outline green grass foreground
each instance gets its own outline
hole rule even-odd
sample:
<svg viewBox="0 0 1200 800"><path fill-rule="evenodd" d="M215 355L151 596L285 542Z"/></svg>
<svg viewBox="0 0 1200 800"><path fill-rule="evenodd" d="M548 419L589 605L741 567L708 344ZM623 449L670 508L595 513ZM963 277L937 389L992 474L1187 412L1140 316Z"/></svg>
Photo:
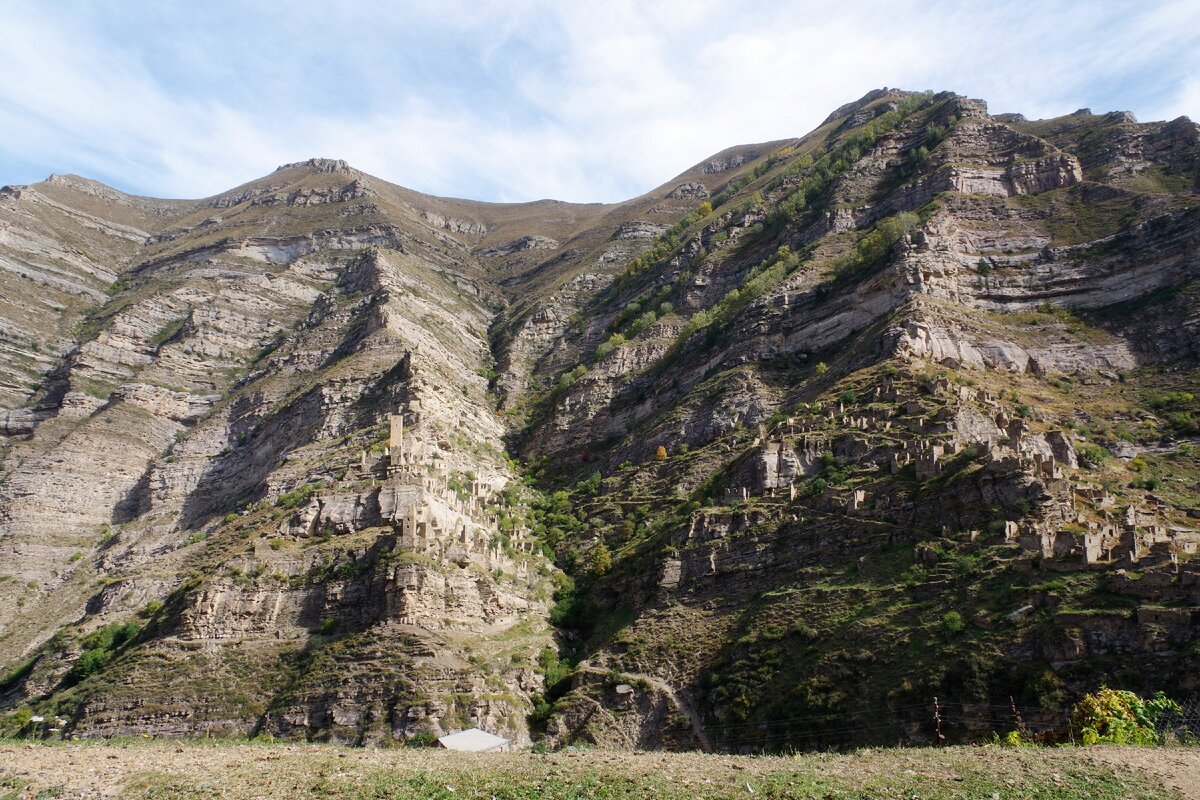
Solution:
<svg viewBox="0 0 1200 800"><path fill-rule="evenodd" d="M696 800L711 798L889 798L1054 800L1060 798L1131 800L1184 797L1164 787L1149 763L1169 752L1185 753L1190 770L1200 765L1196 752L1137 749L1007 749L996 747L955 747L940 749L874 749L839 755L810 754L793 757L739 757L715 755L587 751L552 754L460 754L434 750L374 750L304 745L149 741L145 742L42 744L9 741L0 744L0 800L89 796L107 790L106 797L179 799L200 798L363 798L482 798L499 800L645 798Z"/></svg>

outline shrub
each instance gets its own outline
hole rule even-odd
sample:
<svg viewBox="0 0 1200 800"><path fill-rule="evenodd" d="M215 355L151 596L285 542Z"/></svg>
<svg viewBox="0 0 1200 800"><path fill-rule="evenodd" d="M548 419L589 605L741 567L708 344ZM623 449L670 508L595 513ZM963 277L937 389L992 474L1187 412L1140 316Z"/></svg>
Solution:
<svg viewBox="0 0 1200 800"><path fill-rule="evenodd" d="M657 320L657 315L655 311L647 311L636 318L627 330L628 338L634 338L644 330L654 324ZM614 339L622 334L614 334ZM627 337L622 337L622 342Z"/></svg>
<svg viewBox="0 0 1200 800"><path fill-rule="evenodd" d="M1061 709L1065 703L1067 692L1067 688L1062 680L1050 669L1046 669L1027 686L1032 698L1039 707L1048 710Z"/></svg>
<svg viewBox="0 0 1200 800"><path fill-rule="evenodd" d="M1074 707L1071 720L1073 729L1084 746L1101 743L1112 744L1154 745L1162 743L1163 737L1156 729L1156 723L1164 713L1183 713L1180 705L1160 692L1147 701L1132 692L1105 688L1083 697Z"/></svg>
<svg viewBox="0 0 1200 800"><path fill-rule="evenodd" d="M296 508L307 503L309 499L320 487L320 483L306 483L294 490L280 495L276 501L276 506L281 509L288 510Z"/></svg>
<svg viewBox="0 0 1200 800"><path fill-rule="evenodd" d="M1130 484L1130 488L1143 489L1150 491L1156 491L1162 488L1162 482L1161 478L1155 475L1150 475L1145 477L1133 480Z"/></svg>
<svg viewBox="0 0 1200 800"><path fill-rule="evenodd" d="M568 388L581 378L587 371L587 366L580 364L568 372L561 375L558 384L560 388L564 389Z"/></svg>
<svg viewBox="0 0 1200 800"><path fill-rule="evenodd" d="M599 471L594 471L592 475L576 484L575 489L576 493L585 496L595 496L599 494L602 486L603 477Z"/></svg>
<svg viewBox="0 0 1200 800"><path fill-rule="evenodd" d="M837 260L834 265L835 274L841 278L849 278L857 275L879 263L889 254L893 246L903 237L915 230L920 221L918 215L908 212L903 212L898 214L879 220L870 231L859 240L851 251Z"/></svg>
<svg viewBox="0 0 1200 800"><path fill-rule="evenodd" d="M404 743L404 747L431 747L436 745L438 737L432 732L425 731L416 733L405 738Z"/></svg>
<svg viewBox="0 0 1200 800"><path fill-rule="evenodd" d="M1189 404L1194 401L1195 397L1194 393L1184 392L1166 392L1168 393L1151 395L1149 399L1149 405L1156 410L1176 409Z"/></svg>
<svg viewBox="0 0 1200 800"><path fill-rule="evenodd" d="M84 651L63 678L64 685L70 686L80 682L89 676L101 670L108 662L114 652L135 638L141 629L141 625L133 620L125 623L113 622L93 632L81 640L80 644Z"/></svg>
<svg viewBox="0 0 1200 800"><path fill-rule="evenodd" d="M76 684L103 668L109 659L109 652L102 648L93 648L84 652L76 661L64 677L64 683L71 685Z"/></svg>
<svg viewBox="0 0 1200 800"><path fill-rule="evenodd" d="M548 646L540 651L537 661L545 679L545 685L547 692L569 678L573 671L570 664L561 660L557 652Z"/></svg>
<svg viewBox="0 0 1200 800"><path fill-rule="evenodd" d="M965 624L961 615L958 611L953 610L946 612L942 619L942 627L944 631L949 634L956 634L964 630Z"/></svg>
<svg viewBox="0 0 1200 800"><path fill-rule="evenodd" d="M124 623L116 622L110 623L90 634L80 642L85 651L96 648L108 651L115 650L133 639L138 633L141 627L138 622L131 621Z"/></svg>
<svg viewBox="0 0 1200 800"><path fill-rule="evenodd" d="M729 325L746 307L778 286L800 264L800 259L786 244L778 248L771 256L752 269L740 288L731 290L710 309L702 310L693 315L684 327L676 341L677 348L697 331L710 325L722 329Z"/></svg>
<svg viewBox="0 0 1200 800"><path fill-rule="evenodd" d="M163 601L156 599L150 601L138 612L138 616L144 619L149 619L153 617L164 607Z"/></svg>
<svg viewBox="0 0 1200 800"><path fill-rule="evenodd" d="M1109 451L1105 448L1099 445L1092 443L1088 443L1079 447L1077 450L1079 456L1086 466L1096 467L1102 465L1109 455Z"/></svg>
<svg viewBox="0 0 1200 800"><path fill-rule="evenodd" d="M603 574L611 568L612 564L612 557L609 550L603 541L596 544L589 553L589 566L592 572L598 575Z"/></svg>
<svg viewBox="0 0 1200 800"><path fill-rule="evenodd" d="M996 737L995 740L1001 747L1026 747L1035 745L1028 737L1018 730L1013 730L1008 732L1002 737Z"/></svg>
<svg viewBox="0 0 1200 800"><path fill-rule="evenodd" d="M556 601L550 612L549 619L552 625L558 628L568 628L573 627L585 607L586 603L573 593L564 593Z"/></svg>
<svg viewBox="0 0 1200 800"><path fill-rule="evenodd" d="M24 706L17 710L8 718L8 722L16 729L22 729L31 723L33 714L31 708ZM5 795L5 797L12 797L17 795Z"/></svg>

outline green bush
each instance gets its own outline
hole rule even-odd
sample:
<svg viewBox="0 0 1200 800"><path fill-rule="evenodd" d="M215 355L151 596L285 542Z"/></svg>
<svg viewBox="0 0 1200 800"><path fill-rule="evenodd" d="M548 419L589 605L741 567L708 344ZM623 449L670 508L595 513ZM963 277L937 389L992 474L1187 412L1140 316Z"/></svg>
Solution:
<svg viewBox="0 0 1200 800"><path fill-rule="evenodd" d="M575 491L582 496L595 496L599 494L602 484L602 474L598 471L594 471L592 475L576 484Z"/></svg>
<svg viewBox="0 0 1200 800"><path fill-rule="evenodd" d="M1106 744L1156 745L1162 743L1164 737L1156 728L1156 724L1162 715L1169 712L1182 713L1180 705L1159 692L1151 699L1143 699L1132 692L1105 688L1083 697L1075 706L1072 713L1072 728L1083 745Z"/></svg>
<svg viewBox="0 0 1200 800"><path fill-rule="evenodd" d="M1027 747L1036 746L1034 742L1017 730L1013 730L1006 733L1003 737L999 737L993 734L995 742L1003 747Z"/></svg>
<svg viewBox="0 0 1200 800"><path fill-rule="evenodd" d="M149 619L155 616L163 608L164 604L161 600L155 599L150 601L138 612L138 616L144 619Z"/></svg>
<svg viewBox="0 0 1200 800"><path fill-rule="evenodd" d="M551 647L545 647L538 655L538 664L544 676L546 690L550 691L569 678L573 671L569 663L562 661L557 653Z"/></svg>
<svg viewBox="0 0 1200 800"><path fill-rule="evenodd" d="M961 614L958 611L952 610L947 612L942 619L942 629L948 634L956 634L964 630L965 624Z"/></svg>
<svg viewBox="0 0 1200 800"><path fill-rule="evenodd" d="M1145 477L1136 479L1129 484L1131 488L1140 489L1144 489L1150 491L1157 491L1162 488L1163 483L1161 477L1154 475L1150 475Z"/></svg>
<svg viewBox="0 0 1200 800"><path fill-rule="evenodd" d="M10 726L18 730L22 729L31 723L33 714L31 708L24 706L15 711L9 716L7 721ZM3 797L14 797L18 795L10 794Z"/></svg>
<svg viewBox="0 0 1200 800"><path fill-rule="evenodd" d="M436 745L438 737L432 732L425 731L419 732L405 738L404 743L404 747L431 747Z"/></svg>
<svg viewBox="0 0 1200 800"><path fill-rule="evenodd" d="M140 623L133 621L123 623L117 622L110 623L90 634L81 641L81 646L86 650L98 649L109 651L117 649L133 639L141 629Z"/></svg>
<svg viewBox="0 0 1200 800"><path fill-rule="evenodd" d="M108 662L110 655L108 651L102 648L94 648L84 652L76 661L64 677L64 681L68 686L76 684L93 674L101 670Z"/></svg>
<svg viewBox="0 0 1200 800"><path fill-rule="evenodd" d="M733 289L709 309L700 310L689 319L676 341L677 348L696 332L710 325L720 329L727 327L748 305L776 288L800 264L800 257L791 251L787 245L781 245L773 254L751 270L740 288Z"/></svg>
<svg viewBox="0 0 1200 800"><path fill-rule="evenodd" d="M586 602L573 593L564 595L558 599L550 611L549 620L553 626L560 628L572 628L577 624L583 611L587 606Z"/></svg>
<svg viewBox="0 0 1200 800"><path fill-rule="evenodd" d="M1149 398L1149 405L1156 410L1172 410L1191 404L1195 399L1195 394L1188 392L1174 392L1152 395Z"/></svg>
<svg viewBox="0 0 1200 800"><path fill-rule="evenodd" d="M586 374L588 368L584 365L580 364L568 372L562 374L557 385L560 390L564 390L572 385Z"/></svg>
<svg viewBox="0 0 1200 800"><path fill-rule="evenodd" d="M321 483L306 483L294 490L280 495L276 501L276 506L281 509L288 510L296 508L307 503L309 499L320 487Z"/></svg>
<svg viewBox="0 0 1200 800"><path fill-rule="evenodd" d="M1094 443L1088 443L1078 447L1077 452L1081 460L1090 465L1098 466L1104 463L1110 455L1109 451L1104 447Z"/></svg>
<svg viewBox="0 0 1200 800"><path fill-rule="evenodd" d="M590 570L597 575L603 574L611 568L613 563L611 554L608 548L602 540L596 544L589 553L588 561Z"/></svg>
<svg viewBox="0 0 1200 800"><path fill-rule="evenodd" d="M838 259L834 265L834 272L839 279L846 279L860 275L883 260L890 252L892 248L901 238L914 230L920 222L920 217L907 211L879 220L868 233L861 238L850 252Z"/></svg>

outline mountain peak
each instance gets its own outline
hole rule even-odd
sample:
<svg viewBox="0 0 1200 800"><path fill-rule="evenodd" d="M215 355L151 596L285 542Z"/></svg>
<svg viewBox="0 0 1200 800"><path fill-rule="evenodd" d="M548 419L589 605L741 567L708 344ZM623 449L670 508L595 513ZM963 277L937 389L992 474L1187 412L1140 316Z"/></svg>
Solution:
<svg viewBox="0 0 1200 800"><path fill-rule="evenodd" d="M897 89L891 89L885 86L868 92L858 99L845 104L839 107L823 120L822 125L825 125L848 116L874 102L890 95L904 96L912 93Z"/></svg>
<svg viewBox="0 0 1200 800"><path fill-rule="evenodd" d="M0 208L0 598L0 735L61 713L60 735L261 735L363 744L416 743L451 728L488 727L514 742L754 751L928 740L936 696L947 741L972 741L1001 707L1066 726L1065 708L1121 667L1145 689L1200 699L1191 644L1200 639L1200 453L1199 128L1187 121L1141 124L1102 114L1029 121L959 94L877 89L838 109L823 127L797 138L728 147L645 195L616 204L486 203L421 195L323 157L296 162L205 201L116 201L71 190L91 183L63 175Z"/></svg>
<svg viewBox="0 0 1200 800"><path fill-rule="evenodd" d="M297 168L305 168L314 173L352 172L353 170L345 160L339 159L322 158L318 157L299 162L290 163L279 166L275 171L276 173Z"/></svg>

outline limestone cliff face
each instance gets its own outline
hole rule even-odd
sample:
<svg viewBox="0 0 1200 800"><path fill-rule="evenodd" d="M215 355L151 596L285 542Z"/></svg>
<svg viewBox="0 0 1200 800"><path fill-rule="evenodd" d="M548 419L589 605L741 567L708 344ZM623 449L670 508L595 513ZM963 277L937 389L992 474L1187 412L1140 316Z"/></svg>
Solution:
<svg viewBox="0 0 1200 800"><path fill-rule="evenodd" d="M522 494L504 489L516 476L504 456L503 427L488 396L490 312L470 240L484 224L448 225L440 204L416 214L403 190L381 191L342 163L319 160L286 167L259 183L203 203L167 205L157 234L140 233L113 299L98 305L79 330L81 336L37 392L9 412L26 422L10 428L0 500L0 547L6 558L1 636L16 661L61 627L81 619L85 630L142 609L156 633L113 669L127 678L93 686L75 709L78 733L264 730L359 741L485 722L522 740L530 694L541 686L532 664L549 639L545 620L551 568L521 523ZM321 693L304 683L309 673L286 668L324 644L377 677ZM225 676L243 691L225 698L189 681L168 691L150 690L171 675L205 675L252 650L262 662ZM486 678L467 660L477 647L498 659ZM381 702L372 682L398 681Z"/></svg>
<svg viewBox="0 0 1200 800"><path fill-rule="evenodd" d="M810 139L776 148L734 184L739 192L689 228L652 264L637 263L567 338L587 367L549 394L526 439L526 452L584 476L598 467L605 477L601 496L575 495L600 535L583 538L619 554L613 573L588 576L590 600L633 623L615 635L581 623L590 667L666 680L708 728L691 743L736 749L829 743L820 720L871 718L888 709L879 737L927 737L913 716L935 694L971 705L1010 692L1035 702L1040 679L1065 700L1128 668L1155 686L1193 693L1189 656L1160 658L1196 634L1195 412L1189 385L1195 380L1198 231L1190 123L1171 123L1172 134L1122 121L1124 142L1175 138L1153 157L1155 184L1095 172L1098 155L1051 122L1027 123L990 118L979 101L941 95L918 105L887 92L834 119ZM648 712L634 728L619 698L581 673L559 706L549 731L556 741L620 742L649 736L661 720ZM969 621L966 651L938 637L935 624L949 609ZM1152 596L1173 607L1171 623L1160 632L1146 603ZM1137 608L1134 618L1061 612L1059 608L1111 608ZM938 653L939 665L899 652L916 640ZM663 303L669 305L642 327L629 322ZM966 731L984 722L965 710Z"/></svg>
<svg viewBox="0 0 1200 800"><path fill-rule="evenodd" d="M805 138L727 149L644 196L618 205L484 204L418 195L329 159L310 159L205 201L150 201L69 176L0 192L1 337L0 366L0 702L63 716L69 735L227 733L378 742L478 725L527 743L532 735L617 746L757 748L820 744L821 715L856 715L869 702L891 737L921 738L919 704L934 694L980 708L1013 694L1041 704L1138 671L1147 686L1194 691L1196 492L1198 310L1197 126L1186 120L1142 125L1126 116L1080 114L1044 122L990 114L979 99L881 90L840 109ZM559 652L577 666L571 678L546 686Z"/></svg>

